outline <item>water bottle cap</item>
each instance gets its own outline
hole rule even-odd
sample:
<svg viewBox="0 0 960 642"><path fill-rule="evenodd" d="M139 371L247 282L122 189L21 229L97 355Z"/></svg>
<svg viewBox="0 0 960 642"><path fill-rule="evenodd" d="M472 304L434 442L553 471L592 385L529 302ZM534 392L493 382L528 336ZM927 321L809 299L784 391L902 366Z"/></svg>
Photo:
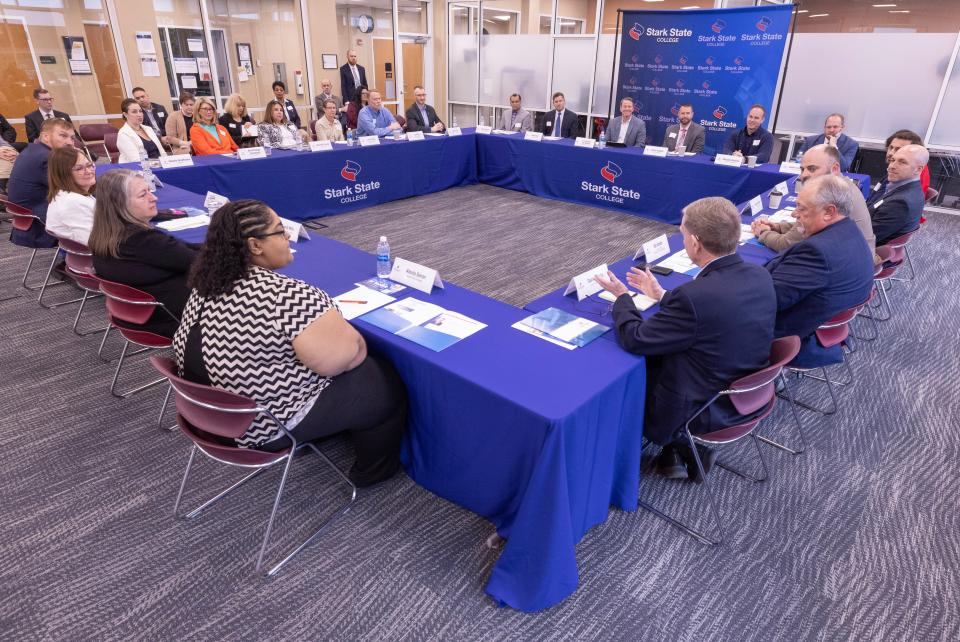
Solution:
<svg viewBox="0 0 960 642"><path fill-rule="evenodd" d="M381 236L380 238L380 242L383 243L387 242L387 237L385 236Z"/></svg>

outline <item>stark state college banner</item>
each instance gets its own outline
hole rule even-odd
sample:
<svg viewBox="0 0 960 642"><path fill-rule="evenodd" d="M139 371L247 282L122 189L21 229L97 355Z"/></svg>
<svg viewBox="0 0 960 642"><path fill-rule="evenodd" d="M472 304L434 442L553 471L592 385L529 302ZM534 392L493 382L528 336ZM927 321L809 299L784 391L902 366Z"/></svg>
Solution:
<svg viewBox="0 0 960 642"><path fill-rule="evenodd" d="M681 103L692 103L695 120L706 128L706 154L718 153L729 133L744 126L746 114L752 104L763 104L768 113L767 127L791 19L792 5L717 10L649 11L623 12L616 98L613 115L619 114L619 101L626 96L634 98L645 121L649 144L661 145L667 127L677 121L676 115Z"/></svg>

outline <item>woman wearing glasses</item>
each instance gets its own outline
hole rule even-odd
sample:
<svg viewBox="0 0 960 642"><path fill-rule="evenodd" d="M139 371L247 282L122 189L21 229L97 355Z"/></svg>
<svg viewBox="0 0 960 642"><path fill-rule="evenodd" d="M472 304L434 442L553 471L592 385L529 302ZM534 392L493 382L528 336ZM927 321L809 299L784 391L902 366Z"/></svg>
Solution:
<svg viewBox="0 0 960 642"><path fill-rule="evenodd" d="M121 110L125 123L118 133L116 145L120 153L118 162L123 163L141 161L144 153L149 159L156 159L167 155L156 133L151 127L143 125L144 115L139 103L130 97L121 102Z"/></svg>
<svg viewBox="0 0 960 642"><path fill-rule="evenodd" d="M230 153L237 150L238 146L230 135L226 128L219 124L214 103L207 97L197 98L196 117L191 129L190 138L195 155L206 155Z"/></svg>
<svg viewBox="0 0 960 642"><path fill-rule="evenodd" d="M406 421L407 399L402 381L389 363L368 354L364 338L346 321L325 291L277 272L293 260L285 230L278 216L264 202L239 199L221 207L212 217L205 242L191 270L187 284L193 288L173 343L178 368L183 378L250 396L277 416L300 443L315 440L346 431L355 446L356 459L349 475L357 486L368 486L391 477L399 467L400 436ZM235 445L276 452L290 446L290 440L273 421L261 415Z"/></svg>
<svg viewBox="0 0 960 642"><path fill-rule="evenodd" d="M94 164L73 146L55 148L50 154L48 160L48 203L46 225L47 231L61 238L65 238L86 245L93 225L95 201L93 194L96 182L96 176Z"/></svg>

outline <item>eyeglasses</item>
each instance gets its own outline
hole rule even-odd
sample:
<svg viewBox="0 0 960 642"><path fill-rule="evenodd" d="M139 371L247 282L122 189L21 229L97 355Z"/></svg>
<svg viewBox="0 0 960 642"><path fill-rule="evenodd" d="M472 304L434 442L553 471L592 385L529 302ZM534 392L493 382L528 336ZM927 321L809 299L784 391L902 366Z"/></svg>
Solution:
<svg viewBox="0 0 960 642"><path fill-rule="evenodd" d="M38 101L41 102L52 102L53 100L52 96L47 98L38 98Z"/></svg>
<svg viewBox="0 0 960 642"><path fill-rule="evenodd" d="M258 235L254 235L253 238L264 239L273 236L282 235L289 240L289 235L286 229L275 231L274 232L266 233Z"/></svg>
<svg viewBox="0 0 960 642"><path fill-rule="evenodd" d="M72 167L73 171L81 172L94 170L95 168L94 164L88 163L81 165Z"/></svg>

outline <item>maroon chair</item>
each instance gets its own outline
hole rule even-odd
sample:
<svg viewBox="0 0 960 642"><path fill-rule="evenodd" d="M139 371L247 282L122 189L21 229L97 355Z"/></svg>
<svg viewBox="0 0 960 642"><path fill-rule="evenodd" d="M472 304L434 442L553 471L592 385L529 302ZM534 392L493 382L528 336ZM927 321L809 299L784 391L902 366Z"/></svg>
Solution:
<svg viewBox="0 0 960 642"><path fill-rule="evenodd" d="M54 254L48 269L37 300L38 304L47 309L51 309L75 303L81 303L81 309L88 296L86 292L82 297L50 304L43 301L44 295L47 289L65 283L62 281L50 282L58 259L62 253L65 259L74 254L74 264L83 269L89 264L88 272L92 272L92 254L86 246L68 239L64 239L51 232L45 232L58 241L60 251ZM67 271L67 276L73 276Z"/></svg>
<svg viewBox="0 0 960 642"><path fill-rule="evenodd" d="M109 326L104 334L98 354L102 356L103 349L111 330L116 328L125 341L119 358L109 392L116 397L126 398L134 394L165 382L164 377L121 393L117 391L117 384L130 344L137 345L141 348L129 353L130 356L153 350L170 348L173 340L149 331L128 327L131 325L143 325L158 308L176 319L165 306L149 293L123 284L113 282L99 278L99 287L105 298ZM165 398L164 406L161 410L161 418L167 402ZM129 325L119 325L116 321L124 322Z"/></svg>
<svg viewBox="0 0 960 642"><path fill-rule="evenodd" d="M811 379L825 383L831 400L831 407L824 408L796 399L792 400L794 404L811 411L826 415L835 414L838 409L838 401L833 385L847 385L853 381L853 374L846 359L844 347L850 336L849 325L862 308L862 304L842 311L820 325L815 332L819 344L827 348L841 346L841 360L840 364L845 366L849 375L846 381L831 381L827 369L830 365L807 368L791 365L787 369L796 374L801 378ZM816 371L820 371L820 375L811 374Z"/></svg>
<svg viewBox="0 0 960 642"><path fill-rule="evenodd" d="M904 234L891 240L885 245L892 250L891 262L897 264L898 268L902 267L909 270L909 276L903 277L891 277L891 281L911 281L915 279L915 274L909 254L907 246L911 238L920 229L918 228L910 232Z"/></svg>
<svg viewBox="0 0 960 642"><path fill-rule="evenodd" d="M109 326L83 331L78 329L87 299L103 296L100 287L100 280L96 277L93 265L92 254L89 249L84 245L72 240L59 238L60 246L65 253L66 267L66 273L84 293L72 327L74 333L81 337L100 332L106 332Z"/></svg>
<svg viewBox="0 0 960 642"><path fill-rule="evenodd" d="M401 127L401 128L405 128L406 121L404 116L398 113L395 117L395 118L397 122Z"/></svg>
<svg viewBox="0 0 960 642"><path fill-rule="evenodd" d="M11 216L12 227L21 231L27 231L34 223L38 223L45 228L44 221L32 213L29 209L8 200L0 196L0 202ZM20 285L30 291L36 291L41 289L46 282L38 285L36 284L31 285L27 283L28 278L38 251L51 249L56 251L56 248L45 248L29 247L32 251ZM51 268L55 263L58 253L55 251ZM48 269L48 278L50 273ZM57 285L63 282L58 282Z"/></svg>
<svg viewBox="0 0 960 642"><path fill-rule="evenodd" d="M894 275L902 264L895 262L895 251L888 244L876 248L875 252L881 260L879 271L875 271L874 281L877 298L876 314L872 315L876 321L886 321L892 317L892 309L889 298L888 290Z"/></svg>
<svg viewBox="0 0 960 642"><path fill-rule="evenodd" d="M117 144L118 133L114 132L106 132L104 139L104 147L109 157L111 163L118 163L120 154Z"/></svg>
<svg viewBox="0 0 960 642"><path fill-rule="evenodd" d="M316 124L319 119L313 119L310 121L308 134L311 140L315 141L317 140L316 131Z"/></svg>
<svg viewBox="0 0 960 642"><path fill-rule="evenodd" d="M317 530L266 572L267 577L274 575L292 558L315 539L335 518L348 512L356 498L356 487L342 471L313 443L300 443L281 421L268 409L259 405L252 399L225 390L188 381L177 375L174 362L170 359L154 355L150 358L153 365L169 382L174 391L178 425L181 431L193 444L174 507L174 515L180 518L179 507L195 456L198 451L214 460L227 465L255 470L184 516L191 519L238 487L273 465L283 462L283 471L255 566L257 573L262 568L283 491L295 453L307 446L325 462L350 489L350 499L325 519ZM246 433L254 419L262 413L278 426L291 442L291 446L278 452L270 452L233 445L235 440Z"/></svg>
<svg viewBox="0 0 960 642"><path fill-rule="evenodd" d="M718 466L754 483L764 481L769 475L755 429L772 411L776 404L775 383L779 378L786 387L783 372L784 366L795 358L800 348L799 338L794 336L775 339L772 344L768 366L733 382L728 389L719 392L699 409L684 425L683 434L687 439L709 499L719 538L714 540L646 502L639 502L640 507L653 513L705 544L716 546L723 541L723 528L713 491L709 483L696 446L700 444L711 446L725 445L749 436L756 447L763 475L756 478L719 462ZM754 418L739 424L703 434L693 435L689 429L691 423L722 396L727 396L738 412L744 416L760 412ZM802 445L805 443L799 417L794 408L793 411ZM768 439L761 439L767 443L796 454L804 450L791 450Z"/></svg>
<svg viewBox="0 0 960 642"><path fill-rule="evenodd" d="M86 124L79 126L79 134L82 140L86 143L88 147L95 145L101 148L110 158L110 163L115 163L119 155L118 151L116 157L110 150L106 143L106 138L107 134L112 134L115 148L116 136L119 130L111 124Z"/></svg>

